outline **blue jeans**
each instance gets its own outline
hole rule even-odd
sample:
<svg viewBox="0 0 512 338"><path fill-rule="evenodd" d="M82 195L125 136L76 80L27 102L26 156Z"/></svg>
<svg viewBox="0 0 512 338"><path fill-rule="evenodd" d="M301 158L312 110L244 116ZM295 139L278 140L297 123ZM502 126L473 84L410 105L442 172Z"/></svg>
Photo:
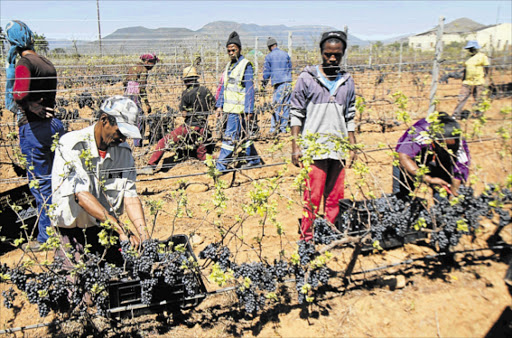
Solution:
<svg viewBox="0 0 512 338"><path fill-rule="evenodd" d="M226 165L232 161L231 158L235 148L235 143L242 141L242 144L238 144L236 145L246 148L245 155L248 156L247 162L251 164L259 164L261 160L254 146L253 141L248 138L249 132L246 127L245 115L241 114L228 113L226 128L224 134L220 153L216 164L216 168L221 171L226 170Z"/></svg>
<svg viewBox="0 0 512 338"><path fill-rule="evenodd" d="M39 216L37 241L43 243L49 238L45 229L51 225L50 220L46 212L45 206L51 204L51 196L52 192L51 185L51 175L54 153L50 150L53 140L51 136L58 132L61 137L65 132L62 122L56 118L46 119L46 120L30 122L24 125L19 128L19 136L21 152L25 156L27 165L27 173L29 182L37 178L40 187L34 187L30 189L36 201ZM33 170L29 170L29 166L33 166Z"/></svg>
<svg viewBox="0 0 512 338"><path fill-rule="evenodd" d="M278 127L281 132L285 132L288 125L290 108L289 104L290 102L292 89L290 83L285 82L280 84L275 88L273 96L274 113L272 115L270 132L274 132Z"/></svg>

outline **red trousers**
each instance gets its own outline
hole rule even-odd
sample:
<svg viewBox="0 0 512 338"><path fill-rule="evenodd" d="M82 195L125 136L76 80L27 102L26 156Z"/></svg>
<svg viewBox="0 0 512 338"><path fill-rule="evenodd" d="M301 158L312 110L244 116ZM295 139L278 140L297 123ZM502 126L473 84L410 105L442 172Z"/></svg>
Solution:
<svg viewBox="0 0 512 338"><path fill-rule="evenodd" d="M204 134L204 129L199 127L194 127L184 124L179 127L175 129L171 132L158 141L157 145L147 165L156 165L160 160L165 150L167 144L171 139L174 143L178 143L180 140L188 144L191 143L195 143L196 139L200 136ZM196 157L203 162L206 158L207 149L202 142L196 149Z"/></svg>
<svg viewBox="0 0 512 338"><path fill-rule="evenodd" d="M345 170L344 165L340 160L327 159L323 160L315 160L311 166L312 170L309 174L309 179L306 180L306 186L303 197L304 205L304 214L301 225L301 239L308 241L312 239L313 235L312 225L318 211L322 196L324 197L324 206L325 218L330 222L334 223L336 217L339 211L339 200L344 198L344 188Z"/></svg>

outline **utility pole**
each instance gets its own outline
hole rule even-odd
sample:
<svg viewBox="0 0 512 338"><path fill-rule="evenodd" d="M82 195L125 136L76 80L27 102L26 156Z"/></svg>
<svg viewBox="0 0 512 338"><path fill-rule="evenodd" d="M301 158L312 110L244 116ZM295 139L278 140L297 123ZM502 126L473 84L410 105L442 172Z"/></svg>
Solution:
<svg viewBox="0 0 512 338"><path fill-rule="evenodd" d="M97 16L98 30L99 44L100 52L100 56L103 56L102 47L101 26L100 28L100 13L99 4L99 0L96 0L97 8Z"/></svg>

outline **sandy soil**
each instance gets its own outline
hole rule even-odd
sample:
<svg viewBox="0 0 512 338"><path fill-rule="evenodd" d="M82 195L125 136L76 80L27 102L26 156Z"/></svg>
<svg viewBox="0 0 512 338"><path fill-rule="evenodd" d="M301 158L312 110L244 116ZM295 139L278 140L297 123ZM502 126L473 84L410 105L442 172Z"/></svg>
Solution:
<svg viewBox="0 0 512 338"><path fill-rule="evenodd" d="M293 282L280 294L281 302L271 305L255 318L244 317L238 310L235 294L229 292L210 296L196 308L181 314L147 315L124 321L108 329L100 319L96 320L102 336L261 336L303 337L318 336L472 337L485 335L512 300L503 281L507 265L500 260L498 255L489 250L456 255L456 265L448 265L439 260L423 261L366 274L356 274L348 285L342 284L342 275L350 259L352 248L334 249L334 257L329 266L336 273L328 288L323 289L316 303L309 307L298 306ZM204 240L193 247L196 255L204 246L220 238L214 220L227 227L236 222L234 217L243 215L242 205L248 202L248 194L253 188L252 182L264 182L285 168L277 194L272 197L277 203L277 220L282 223L286 235L279 237L272 225L267 224L262 242L262 254L272 261L282 249L288 257L296 248L298 220L301 216L300 196L292 184L299 170L290 165L279 165L237 173L230 187L224 191L228 199L225 213L219 218L205 210L212 210L213 181L205 175L182 177L175 176L204 173L207 169L201 162L191 159L169 170L163 170L152 176L140 176L137 188L144 204L147 218L153 223L154 217L150 215L148 201L162 200L164 205L155 222L154 237L164 239L173 234L199 235ZM479 193L486 183L503 183L512 170L510 140L506 149L495 133L502 126L510 130L510 120L504 121L499 113L502 108L512 106L512 99L493 100L482 134L469 145L472 157L472 173L480 180L474 185ZM402 248L359 257L355 272L436 253L426 245L409 244ZM258 248L255 237L262 236L263 228L258 217L249 217L244 224L233 231L244 243L232 236L229 245L238 262L258 259L253 248ZM363 157L371 169L367 185L376 192L389 193L391 189L391 156L388 150L366 152ZM0 330L51 321L53 315L40 319L36 307L19 300L15 311L0 306ZM363 124L357 138L369 150L376 149L379 143L393 145L407 127L402 125L389 128L382 134L380 124ZM275 140L258 141L256 146L268 165L289 158L290 146L287 136ZM81 324L67 323L54 329L41 328L16 334L32 336L83 334L97 336L98 332L84 332ZM461 82L452 79L450 85L440 85L441 100L438 110L453 111ZM377 99L390 100L387 91L371 84L368 74L355 75L356 83L361 83L359 91L369 102L375 94ZM463 240L455 250L486 248L485 240L495 229L494 222L484 221L476 241ZM426 115L428 92L424 91L420 98L409 100L414 121ZM369 118L390 117L394 109L390 103L382 106L372 101L365 112ZM0 153L2 178L17 178L7 154L11 156L13 149L8 147ZM188 216L176 217L177 194L180 187L186 191ZM347 170L345 195L359 199L363 196L354 186L355 176L353 170ZM1 263L14 264L22 258L22 251L18 249L1 256ZM400 78L405 95L415 96L418 91L412 84L412 76ZM134 150L139 167L148 159L150 147ZM396 289L387 285L395 278L405 278L405 287ZM512 244L511 225L503 231L504 240ZM472 130L476 120L461 123L466 130ZM15 187L19 182L0 185L2 191ZM204 278L208 291L219 288ZM12 121L5 112L1 122ZM232 177L230 173L223 178L230 184ZM389 89L397 80L388 78ZM510 79L510 74L503 74L502 80ZM4 126L2 133L4 141L7 132ZM89 108L84 108L84 115L90 114ZM43 260L45 254L39 253L37 257ZM6 290L5 285L0 285L0 291ZM206 268L203 273L206 277L209 272ZM505 149L504 157L498 152Z"/></svg>

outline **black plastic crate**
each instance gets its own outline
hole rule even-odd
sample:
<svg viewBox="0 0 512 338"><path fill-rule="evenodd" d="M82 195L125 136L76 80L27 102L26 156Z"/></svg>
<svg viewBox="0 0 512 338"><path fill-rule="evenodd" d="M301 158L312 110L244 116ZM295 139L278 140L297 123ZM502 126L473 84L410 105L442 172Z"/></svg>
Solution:
<svg viewBox="0 0 512 338"><path fill-rule="evenodd" d="M0 217L0 236L5 237L8 241L20 238L20 234L24 234L24 230L19 228L25 223L28 227L26 231L31 234L37 219L37 211L35 199L30 191L28 183L16 188L0 193L0 208L1 212ZM3 245L4 242L0 242L0 252L13 248L9 245ZM14 204L23 208L16 214L10 206ZM38 233L37 226L34 231L33 238L37 237Z"/></svg>
<svg viewBox="0 0 512 338"><path fill-rule="evenodd" d="M180 282L175 285L170 286L164 282L163 277L159 279L158 284L154 287L153 294L152 304L148 305L141 302L141 285L139 279L124 279L111 282L108 287L109 297L109 314L114 317L127 317L140 315L146 313L153 313L161 311L166 308L175 308L186 309L194 307L200 304L206 296L206 288L198 271L195 271L194 277L198 285L193 296L187 296L185 286ZM173 242L175 246L181 244L185 245L187 258L192 257L196 262L197 260L192 250L187 235L173 235L169 239L159 242L165 244Z"/></svg>
<svg viewBox="0 0 512 338"><path fill-rule="evenodd" d="M350 221L348 235L351 236L363 236L371 230L371 225L372 221L368 209L371 209L373 200L354 201L347 199L343 199L339 201L340 211L334 223L336 228L343 232L343 223L342 214L348 213ZM413 225L417 220L418 213L426 202L424 199L417 198L407 203L412 210L412 214L416 216L408 220L410 227L403 237L399 237L392 229L388 229L383 235L383 237L379 242L381 249L390 249L402 246L407 243L411 243L423 240L428 237L426 232L414 229ZM362 251L371 251L375 249L371 243L362 246Z"/></svg>

